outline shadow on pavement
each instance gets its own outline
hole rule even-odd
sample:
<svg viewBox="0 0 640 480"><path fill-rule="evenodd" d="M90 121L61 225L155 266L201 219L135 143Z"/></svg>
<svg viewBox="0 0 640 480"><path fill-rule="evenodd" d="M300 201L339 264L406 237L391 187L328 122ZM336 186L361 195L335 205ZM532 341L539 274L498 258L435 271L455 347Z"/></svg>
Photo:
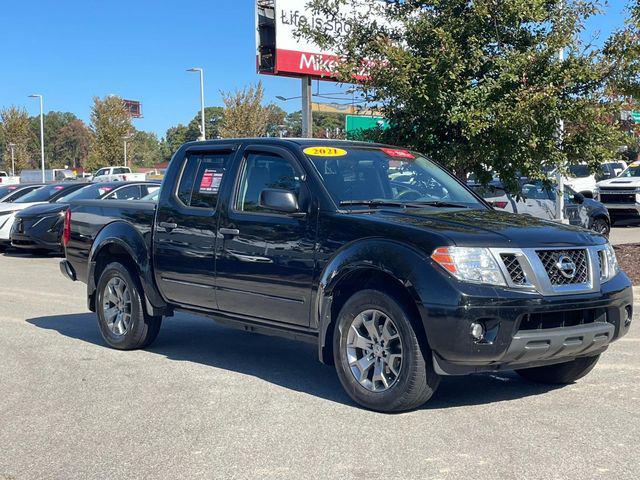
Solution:
<svg viewBox="0 0 640 480"><path fill-rule="evenodd" d="M44 250L22 250L13 248L9 248L4 250L0 250L0 253L7 257L16 258L63 258L63 255L61 253L48 251Z"/></svg>
<svg viewBox="0 0 640 480"><path fill-rule="evenodd" d="M158 339L147 351L162 355L171 360L193 362L250 375L283 387L351 406L356 406L343 390L332 367L321 364L317 359L315 346L279 338L265 336L219 326L208 319L179 313L176 317L165 319ZM554 387L530 383L509 372L492 375L475 375L464 377L445 377L433 398L425 405L424 409L439 409L513 400L545 393ZM89 313L32 318L26 321L40 328L55 330L63 335L107 348L98 331L94 314Z"/></svg>

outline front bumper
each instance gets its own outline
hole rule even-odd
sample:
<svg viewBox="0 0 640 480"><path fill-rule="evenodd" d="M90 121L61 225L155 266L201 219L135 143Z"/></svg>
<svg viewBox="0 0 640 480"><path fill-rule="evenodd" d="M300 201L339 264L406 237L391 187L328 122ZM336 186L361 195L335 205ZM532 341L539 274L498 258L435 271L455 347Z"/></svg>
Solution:
<svg viewBox="0 0 640 480"><path fill-rule="evenodd" d="M61 242L62 226L60 216L31 219L28 218L24 219L18 218L13 224L10 235L11 241L11 245L16 248L25 249L29 249L48 250L58 252L62 249Z"/></svg>
<svg viewBox="0 0 640 480"><path fill-rule="evenodd" d="M616 277L602 285L600 291L586 294L545 297L537 294L475 286L466 294L460 295L458 305L431 304L420 307L429 345L433 353L434 365L438 373L453 375L487 371L510 370L569 361L577 357L597 355L606 349L610 343L628 333L633 312L633 296L631 284L624 273L620 273ZM470 335L471 325L474 321L483 324L487 332L483 340L477 341Z"/></svg>

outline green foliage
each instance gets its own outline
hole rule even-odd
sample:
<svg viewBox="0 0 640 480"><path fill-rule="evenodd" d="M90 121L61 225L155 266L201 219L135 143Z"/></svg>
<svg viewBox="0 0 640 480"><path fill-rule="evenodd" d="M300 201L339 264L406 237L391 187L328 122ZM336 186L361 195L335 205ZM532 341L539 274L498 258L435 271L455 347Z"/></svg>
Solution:
<svg viewBox="0 0 640 480"><path fill-rule="evenodd" d="M205 107L205 121L206 139L215 139L220 137L219 127L224 114L224 108L215 106L217 107ZM200 136L200 131L201 113L199 110L192 120L191 120L186 129L184 142L191 141L196 141Z"/></svg>
<svg viewBox="0 0 640 480"><path fill-rule="evenodd" d="M73 119L59 129L51 140L51 154L48 158L52 168L61 168L67 166L72 169L77 169L85 165L88 157L91 144L93 137L92 133L86 125L80 119ZM47 130L47 126L45 122L45 137Z"/></svg>
<svg viewBox="0 0 640 480"><path fill-rule="evenodd" d="M345 115L340 113L324 112L313 112L312 120L313 126L313 136L316 138L336 138L340 139L344 138L345 120ZM302 118L301 111L296 111L287 115L284 123L287 136L294 137L300 137L302 134Z"/></svg>
<svg viewBox="0 0 640 480"><path fill-rule="evenodd" d="M131 146L132 154L128 156L131 167L137 166L140 167L153 167L154 165L163 161L163 155L162 146L155 134L142 131L136 131L128 146Z"/></svg>
<svg viewBox="0 0 640 480"><path fill-rule="evenodd" d="M223 101L225 106L224 113L220 127L220 137L225 138L261 137L266 135L271 111L262 105L263 95L263 87L260 81L256 86L251 85L243 89L232 92L222 92Z"/></svg>
<svg viewBox="0 0 640 480"><path fill-rule="evenodd" d="M94 103L91 114L91 129L94 135L94 140L92 144L87 162L87 168L91 170L110 165L121 165L124 161L124 138L132 132L131 120L121 98L114 96L108 96L103 99L94 96ZM131 149L130 155L135 155L135 148Z"/></svg>
<svg viewBox="0 0 640 480"><path fill-rule="evenodd" d="M9 146L10 143L15 144L14 150L15 154L15 167L17 173L23 169L35 168L38 164L40 156L32 157L29 151L29 146L33 139L28 115L25 109L11 106L11 107L0 110L0 129L3 141L2 155L3 161L1 169L7 171L11 170L11 158Z"/></svg>
<svg viewBox="0 0 640 480"><path fill-rule="evenodd" d="M488 171L497 172L509 188L517 188L516 173L541 178L546 165L587 162L594 171L600 162L617 156L618 148L624 141L619 119L620 94L638 94L638 18L639 6L635 3L628 24L617 32L601 49L580 41L585 21L599 12L599 2L584 0L476 0L449 0L376 2L364 1L386 21L376 21L375 15L363 14L343 19L350 26L342 36L303 28L302 33L323 45L333 47L345 60L339 70L342 80L349 81L368 64L369 78L360 86L363 96L389 119L391 128L383 133L381 140L409 147L426 153L464 177L472 172L486 182L490 177ZM355 0L312 0L313 8L330 15L341 15L335 6ZM558 135L561 119L567 127L562 137ZM565 49L565 61L558 60L559 49Z"/></svg>

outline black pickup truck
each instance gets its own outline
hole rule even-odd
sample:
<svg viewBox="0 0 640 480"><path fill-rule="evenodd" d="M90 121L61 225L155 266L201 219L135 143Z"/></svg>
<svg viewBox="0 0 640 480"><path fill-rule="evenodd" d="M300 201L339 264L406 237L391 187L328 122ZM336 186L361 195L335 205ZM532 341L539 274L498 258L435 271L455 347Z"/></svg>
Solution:
<svg viewBox="0 0 640 480"><path fill-rule="evenodd" d="M628 277L619 270L614 251L603 236L584 229L496 211L449 173L419 153L383 145L322 140L246 139L188 143L173 156L157 203L79 201L67 211L64 232L66 259L60 264L63 275L88 284L88 307L97 313L99 328L107 344L120 350L146 347L157 337L162 318L180 310L204 314L220 322L250 331L304 340L317 345L320 361L334 365L345 391L360 405L379 411L400 411L418 407L432 396L442 376L513 369L529 380L553 383L571 383L588 373L611 342L627 333L632 319L632 290Z"/></svg>

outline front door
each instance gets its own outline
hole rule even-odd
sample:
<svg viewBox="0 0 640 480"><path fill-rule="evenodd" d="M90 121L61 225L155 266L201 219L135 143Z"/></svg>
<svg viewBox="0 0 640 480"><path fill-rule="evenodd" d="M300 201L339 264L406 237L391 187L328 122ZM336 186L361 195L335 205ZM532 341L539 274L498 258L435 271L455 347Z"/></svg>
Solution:
<svg viewBox="0 0 640 480"><path fill-rule="evenodd" d="M229 204L220 218L217 266L217 297L220 310L247 317L305 326L309 325L309 307L314 261L316 226L310 214L310 194L304 180L304 173L293 155L283 148L261 146L246 148L236 169L236 185ZM293 214L283 214L261 206L260 195L263 190L273 188L289 190L297 196L301 213Z"/></svg>
<svg viewBox="0 0 640 480"><path fill-rule="evenodd" d="M192 305L208 309L217 309L215 291L215 253L218 193L232 155L232 151L228 149L217 151L187 151L178 179L169 179L166 185L178 185L173 191L162 192L156 217L154 244L154 260L156 280L164 295L173 303L188 306Z"/></svg>

